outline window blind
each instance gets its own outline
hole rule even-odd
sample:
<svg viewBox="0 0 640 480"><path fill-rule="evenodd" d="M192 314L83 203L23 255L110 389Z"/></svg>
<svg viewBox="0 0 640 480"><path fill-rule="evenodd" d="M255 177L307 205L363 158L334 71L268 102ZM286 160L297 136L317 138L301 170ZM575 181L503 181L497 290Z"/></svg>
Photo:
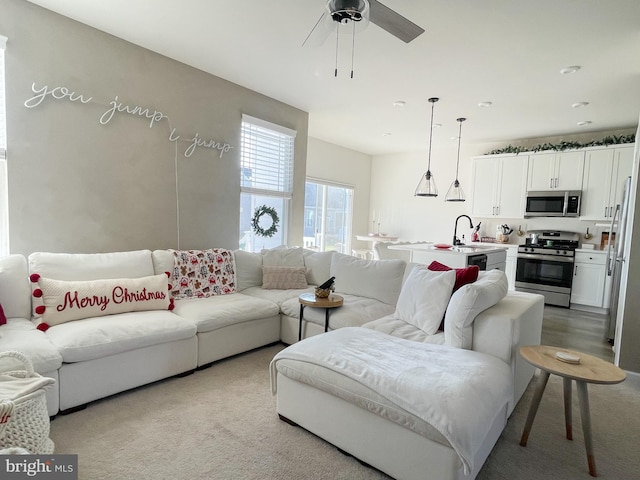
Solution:
<svg viewBox="0 0 640 480"><path fill-rule="evenodd" d="M296 131L243 114L241 132L241 190L247 193L268 195L291 199L293 188L294 147Z"/></svg>

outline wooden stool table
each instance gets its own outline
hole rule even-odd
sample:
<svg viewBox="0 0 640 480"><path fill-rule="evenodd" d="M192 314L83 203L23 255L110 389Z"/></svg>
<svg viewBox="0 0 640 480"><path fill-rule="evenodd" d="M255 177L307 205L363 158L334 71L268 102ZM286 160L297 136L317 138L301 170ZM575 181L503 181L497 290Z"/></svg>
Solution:
<svg viewBox="0 0 640 480"><path fill-rule="evenodd" d="M584 439L590 476L597 476L592 443L591 427L587 384L615 384L624 381L627 374L621 369L611 363L590 355L561 348L549 346L536 345L520 347L520 354L528 362L540 370L520 444L526 446L533 422L551 372L563 378L566 439L572 440L572 429L571 380L576 381ZM555 355L560 351L580 358L580 363L574 364L559 360Z"/></svg>
<svg viewBox="0 0 640 480"><path fill-rule="evenodd" d="M304 293L299 296L300 309L299 322L299 333L298 340L302 340L302 328L303 314L305 306L308 306L321 308L325 308L325 324L324 331L327 332L329 323L329 310L343 305L344 298L342 296L335 294L331 294L325 298L316 297L314 293Z"/></svg>

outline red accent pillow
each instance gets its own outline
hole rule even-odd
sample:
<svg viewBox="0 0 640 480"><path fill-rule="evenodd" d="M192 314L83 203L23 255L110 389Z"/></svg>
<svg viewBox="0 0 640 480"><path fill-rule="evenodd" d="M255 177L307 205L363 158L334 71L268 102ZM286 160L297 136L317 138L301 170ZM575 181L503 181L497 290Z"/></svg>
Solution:
<svg viewBox="0 0 640 480"><path fill-rule="evenodd" d="M0 305L0 325L3 325L7 323L6 317L1 304Z"/></svg>
<svg viewBox="0 0 640 480"><path fill-rule="evenodd" d="M464 285L475 282L478 278L479 268L476 264L468 267L455 269L456 277L452 293L454 292ZM433 271L445 271L452 270L452 268L437 261L433 261L427 268ZM444 330L444 316L439 327L439 330Z"/></svg>
<svg viewBox="0 0 640 480"><path fill-rule="evenodd" d="M464 285L475 282L477 280L479 272L479 268L476 264L468 267L455 269L456 274L456 278L453 290L454 292ZM445 271L452 270L452 268L436 261L433 261L427 268L433 271Z"/></svg>

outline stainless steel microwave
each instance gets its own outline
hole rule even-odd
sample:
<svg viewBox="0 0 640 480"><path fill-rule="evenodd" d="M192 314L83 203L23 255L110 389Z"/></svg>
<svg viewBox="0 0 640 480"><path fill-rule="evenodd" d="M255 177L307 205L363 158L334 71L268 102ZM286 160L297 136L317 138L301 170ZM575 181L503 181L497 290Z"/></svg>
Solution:
<svg viewBox="0 0 640 480"><path fill-rule="evenodd" d="M535 217L578 217L580 213L581 191L529 191L526 196L525 213L524 218Z"/></svg>

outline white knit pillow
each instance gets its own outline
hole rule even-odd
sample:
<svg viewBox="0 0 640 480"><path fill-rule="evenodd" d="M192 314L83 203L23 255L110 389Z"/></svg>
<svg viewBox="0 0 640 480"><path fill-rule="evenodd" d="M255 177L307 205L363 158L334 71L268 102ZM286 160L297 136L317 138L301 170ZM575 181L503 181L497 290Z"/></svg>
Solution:
<svg viewBox="0 0 640 480"><path fill-rule="evenodd" d="M452 294L455 278L455 271L433 271L421 268L413 268L402 287L396 308L396 317L424 331L428 336L437 332Z"/></svg>
<svg viewBox="0 0 640 480"><path fill-rule="evenodd" d="M167 274L136 278L94 280L90 281L64 281L45 278L35 274L30 279L38 286L33 290L34 302L34 317L51 326L74 320L127 312L147 310L165 310L173 308Z"/></svg>
<svg viewBox="0 0 640 480"><path fill-rule="evenodd" d="M298 289L305 288L308 286L306 278L306 269L303 267L299 268L295 267L277 266L263 266L263 281L262 288L267 289Z"/></svg>

